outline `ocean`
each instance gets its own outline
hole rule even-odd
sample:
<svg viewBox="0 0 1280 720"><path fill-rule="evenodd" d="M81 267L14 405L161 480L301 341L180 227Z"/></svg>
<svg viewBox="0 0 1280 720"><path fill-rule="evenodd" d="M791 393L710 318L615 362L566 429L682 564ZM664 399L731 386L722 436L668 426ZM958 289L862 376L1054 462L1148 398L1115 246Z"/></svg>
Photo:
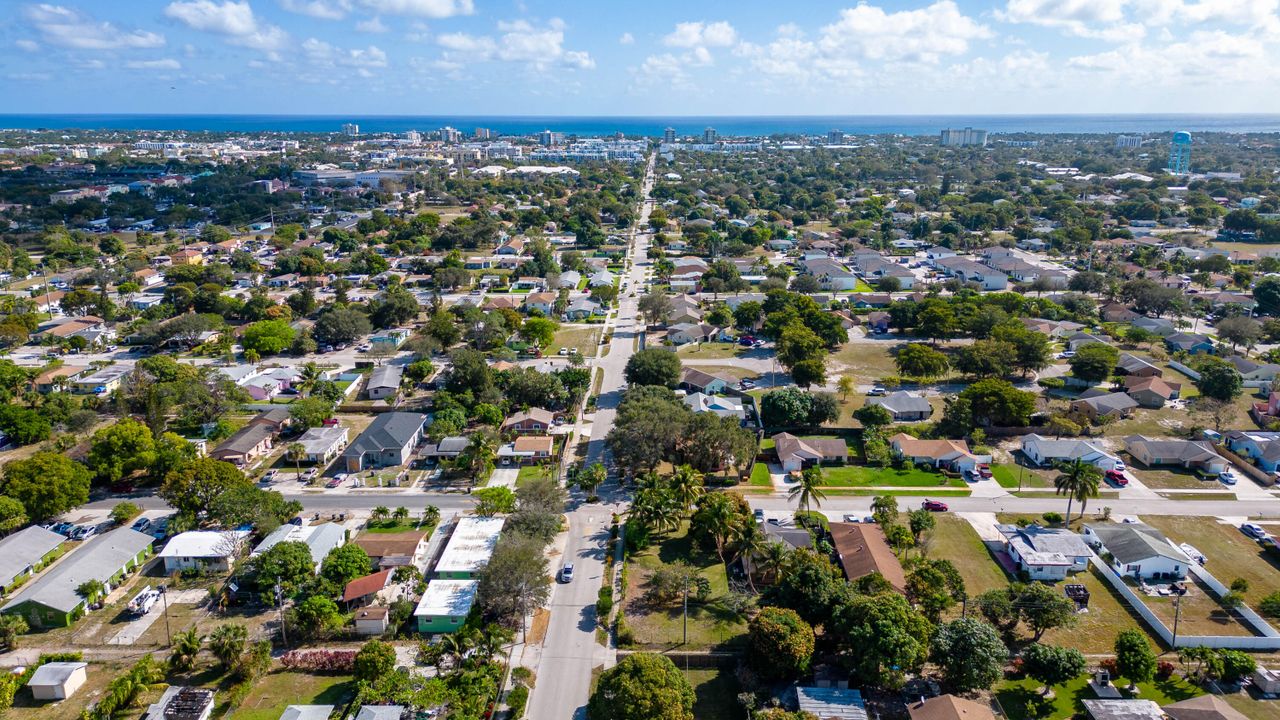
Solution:
<svg viewBox="0 0 1280 720"><path fill-rule="evenodd" d="M603 136L619 132L633 136L661 137L666 127L672 127L681 135L701 134L706 127L714 127L721 136L819 135L835 128L854 135L894 134L909 135L935 135L943 128L972 127L984 129L993 134L1034 133L1166 133L1174 131L1245 133L1280 132L1280 115L1148 114L1086 115L878 115L856 116L698 116L661 117L487 116L235 115L70 114L0 114L0 129L184 130L188 131L243 132L336 133L344 123L358 123L362 134L436 130L449 125L469 134L476 128L487 128L501 134L528 135L547 129L579 136Z"/></svg>

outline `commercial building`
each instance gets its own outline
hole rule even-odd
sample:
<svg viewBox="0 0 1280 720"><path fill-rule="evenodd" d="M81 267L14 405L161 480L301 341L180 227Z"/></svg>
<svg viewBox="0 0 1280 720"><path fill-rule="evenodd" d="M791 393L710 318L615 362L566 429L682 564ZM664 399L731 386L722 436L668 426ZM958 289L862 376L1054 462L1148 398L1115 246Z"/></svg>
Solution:
<svg viewBox="0 0 1280 720"><path fill-rule="evenodd" d="M962 147L973 146L985 146L987 142L987 131L970 127L966 127L962 129L945 129L940 132L940 144L944 146Z"/></svg>

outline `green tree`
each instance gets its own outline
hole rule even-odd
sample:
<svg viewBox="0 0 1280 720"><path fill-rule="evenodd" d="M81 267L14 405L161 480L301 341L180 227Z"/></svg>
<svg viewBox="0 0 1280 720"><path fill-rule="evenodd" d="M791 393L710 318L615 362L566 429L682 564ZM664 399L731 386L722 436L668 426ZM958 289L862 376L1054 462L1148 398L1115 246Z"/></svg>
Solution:
<svg viewBox="0 0 1280 720"><path fill-rule="evenodd" d="M607 477L607 471L604 465L598 462L581 469L574 478L575 484L587 493L589 499L594 498L596 489L606 481Z"/></svg>
<svg viewBox="0 0 1280 720"><path fill-rule="evenodd" d="M509 531L501 537L484 569L479 573L476 600L476 604L485 619L514 626L529 613L545 605L550 596L550 581L544 540Z"/></svg>
<svg viewBox="0 0 1280 720"><path fill-rule="evenodd" d="M196 518L216 504L220 496L237 488L254 486L234 464L208 458L201 458L168 473L157 494L180 512Z"/></svg>
<svg viewBox="0 0 1280 720"><path fill-rule="evenodd" d="M788 492L788 499L797 502L798 507L802 508L806 513L810 511L815 501L819 506L826 497L821 488L825 483L825 478L820 467L813 466L803 469L799 480Z"/></svg>
<svg viewBox="0 0 1280 720"><path fill-rule="evenodd" d="M112 507L109 517L115 524L122 525L127 523L142 513L142 508L131 502L121 502Z"/></svg>
<svg viewBox="0 0 1280 720"><path fill-rule="evenodd" d="M17 645L17 637L29 632L29 626L25 619L19 615L0 615L0 648L7 652L13 650ZM4 704L0 703L1 710Z"/></svg>
<svg viewBox="0 0 1280 720"><path fill-rule="evenodd" d="M936 524L935 514L922 508L912 509L908 514L908 525L911 532L917 539L925 532L933 529Z"/></svg>
<svg viewBox="0 0 1280 720"><path fill-rule="evenodd" d="M169 660L170 668L177 672L185 673L194 669L199 653L202 648L204 637L194 628L184 631L180 631L173 636L173 648Z"/></svg>
<svg viewBox="0 0 1280 720"><path fill-rule="evenodd" d="M1063 468L1062 472L1054 479L1055 489L1055 494L1064 494L1068 496L1068 504L1065 522L1068 526L1070 522L1072 502L1079 501L1081 505L1081 519L1083 516L1088 498L1097 496L1102 478L1102 471L1095 465L1077 458Z"/></svg>
<svg viewBox="0 0 1280 720"><path fill-rule="evenodd" d="M372 570L373 564L366 551L360 546L354 543L347 543L330 551L323 560L321 565L320 576L331 583L334 587L341 588L351 581L369 574Z"/></svg>
<svg viewBox="0 0 1280 720"><path fill-rule="evenodd" d="M1033 631L1033 642L1038 642L1047 630L1072 624L1076 619L1074 602L1067 598L1050 586L1038 583L1011 587L1012 595L1012 605L1018 609L1020 620Z"/></svg>
<svg viewBox="0 0 1280 720"><path fill-rule="evenodd" d="M524 321L519 332L520 336L528 342L534 343L543 348L550 347L554 341L555 335L560 326L558 322L545 318L533 317Z"/></svg>
<svg viewBox="0 0 1280 720"><path fill-rule="evenodd" d="M311 638L320 638L341 627L347 620L333 600L322 595L312 595L299 602L290 612L290 626L296 628L305 636Z"/></svg>
<svg viewBox="0 0 1280 720"><path fill-rule="evenodd" d="M254 350L262 356L273 355L283 352L291 346L295 337L295 331L286 320L280 319L256 321L245 327L241 337L241 346L247 350Z"/></svg>
<svg viewBox="0 0 1280 720"><path fill-rule="evenodd" d="M477 515L489 517L499 514L507 514L515 511L516 505L516 496L508 487L487 487L476 490L472 495L478 500L475 510Z"/></svg>
<svg viewBox="0 0 1280 720"><path fill-rule="evenodd" d="M229 670L238 662L245 651L248 637L247 630L243 625L232 623L224 623L213 630L209 637L209 648L224 669Z"/></svg>
<svg viewBox="0 0 1280 720"><path fill-rule="evenodd" d="M333 404L322 398L313 396L295 400L289 406L290 417L297 425L303 428L309 428L320 427L324 421L332 417L334 409Z"/></svg>
<svg viewBox="0 0 1280 720"><path fill-rule="evenodd" d="M353 673L356 681L371 682L382 676L395 672L396 664L396 655L394 647L387 643L377 640L370 640L361 647L354 660Z"/></svg>
<svg viewBox="0 0 1280 720"><path fill-rule="evenodd" d="M942 668L943 682L950 690L963 693L989 688L1002 677L1004 665L1008 657L1008 652L996 629L988 623L972 618L961 618L938 627L931 641L931 660Z"/></svg>
<svg viewBox="0 0 1280 720"><path fill-rule="evenodd" d="M668 296L660 292L652 292L642 296L638 302L638 310L648 325L658 325L665 324L673 311L673 304Z"/></svg>
<svg viewBox="0 0 1280 720"><path fill-rule="evenodd" d="M1019 390L1006 380L996 379L984 379L971 384L955 397L955 402L948 404L947 411L951 413L952 407L961 404L967 407L971 423L962 434L967 434L974 425L1025 426L1035 408L1036 397L1034 393ZM948 419L944 413L943 425L948 424Z"/></svg>
<svg viewBox="0 0 1280 720"><path fill-rule="evenodd" d="M1232 402L1241 394L1243 385L1242 377L1235 367L1223 359L1215 357L1207 357L1201 360L1197 369L1200 374L1199 378L1194 381L1197 388L1203 396L1224 402Z"/></svg>
<svg viewBox="0 0 1280 720"><path fill-rule="evenodd" d="M28 523L28 519L25 508L21 502L11 497L0 495L0 533L8 533L21 528Z"/></svg>
<svg viewBox="0 0 1280 720"><path fill-rule="evenodd" d="M765 607L748 623L748 663L763 679L781 681L791 680L807 673L815 647L814 629L794 611L787 608Z"/></svg>
<svg viewBox="0 0 1280 720"><path fill-rule="evenodd" d="M130 418L124 418L110 426L99 430L93 435L91 447L86 461L97 477L106 482L115 482L140 470L146 470L153 466L157 459L155 442L150 429L144 424Z"/></svg>
<svg viewBox="0 0 1280 720"><path fill-rule="evenodd" d="M89 502L90 471L83 465L59 453L51 452L38 452L28 458L12 461L4 466L3 494L20 502L33 522L39 522Z"/></svg>
<svg viewBox="0 0 1280 720"><path fill-rule="evenodd" d="M1102 343L1092 342L1079 347L1074 356L1068 359L1068 363L1074 376L1091 384L1095 384L1107 379L1112 373L1115 368L1119 358L1119 352L1115 347Z"/></svg>
<svg viewBox="0 0 1280 720"><path fill-rule="evenodd" d="M312 331L317 342L327 345L334 345L352 342L369 334L372 330L372 325L365 314L355 309L339 307L322 312Z"/></svg>
<svg viewBox="0 0 1280 720"><path fill-rule="evenodd" d="M1116 656L1117 670L1121 676L1127 679L1133 684L1147 682L1153 679L1157 668L1157 658L1146 637L1140 630L1129 629L1119 632L1115 640L1114 649Z"/></svg>
<svg viewBox="0 0 1280 720"><path fill-rule="evenodd" d="M1079 650L1054 645L1032 644L1025 649L1022 654L1023 668L1027 675L1042 683L1046 693L1054 686L1068 682L1083 673L1086 667L1086 660Z"/></svg>
<svg viewBox="0 0 1280 720"><path fill-rule="evenodd" d="M694 691L689 682L667 656L649 653L636 653L626 657L613 667L603 671L587 706L587 717L591 720L693 720Z"/></svg>
<svg viewBox="0 0 1280 720"><path fill-rule="evenodd" d="M252 561L252 570L256 574L258 587L264 591L269 591L278 583L286 594L291 594L314 577L314 564L309 548L305 543L294 541L287 541L278 543L255 557Z"/></svg>
<svg viewBox="0 0 1280 720"><path fill-rule="evenodd" d="M900 375L923 378L934 378L943 376L950 370L950 364L945 354L928 345L920 343L910 343L903 347L895 357L895 365Z"/></svg>
<svg viewBox="0 0 1280 720"><path fill-rule="evenodd" d="M630 385L656 385L674 388L678 384L681 370L681 363L676 353L660 348L648 348L634 353L628 360L623 375Z"/></svg>
<svg viewBox="0 0 1280 720"><path fill-rule="evenodd" d="M784 388L766 392L761 399L761 413L762 421L766 427L795 427L807 424L812 404L812 396L799 388Z"/></svg>
<svg viewBox="0 0 1280 720"><path fill-rule="evenodd" d="M893 416L886 408L879 404L874 404L868 403L854 411L852 415L857 420L865 427L871 429L877 429L893 423Z"/></svg>
<svg viewBox="0 0 1280 720"><path fill-rule="evenodd" d="M829 629L836 639L841 661L859 683L884 687L900 687L907 673L917 671L927 658L929 638L932 629L928 620L912 608L904 596L891 593L873 595L852 595L836 608Z"/></svg>

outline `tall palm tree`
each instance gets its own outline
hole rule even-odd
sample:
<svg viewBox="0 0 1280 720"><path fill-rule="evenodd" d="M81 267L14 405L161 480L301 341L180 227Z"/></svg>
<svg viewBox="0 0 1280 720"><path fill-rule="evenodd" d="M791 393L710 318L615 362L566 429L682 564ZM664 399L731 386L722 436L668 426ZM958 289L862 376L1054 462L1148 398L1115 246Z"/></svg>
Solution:
<svg viewBox="0 0 1280 720"><path fill-rule="evenodd" d="M811 510L811 506L815 503L820 506L822 501L827 498L820 488L826 482L819 466L812 466L803 470L799 482L789 490L788 495L789 500L797 500L798 506L803 508L807 514Z"/></svg>
<svg viewBox="0 0 1280 720"><path fill-rule="evenodd" d="M722 564L726 564L725 551L737 533L742 517L738 511L735 503L722 493L716 493L706 497L694 515L694 524L709 534L713 541Z"/></svg>
<svg viewBox="0 0 1280 720"><path fill-rule="evenodd" d="M302 366L299 379L295 386L301 394L305 397L309 395L321 378L322 372L318 365L314 361L309 361Z"/></svg>
<svg viewBox="0 0 1280 720"><path fill-rule="evenodd" d="M1081 517L1083 517L1088 498L1097 496L1102 476L1100 469L1096 466L1077 458L1064 467L1063 471L1054 481L1056 494L1064 494L1068 496L1068 504L1065 522L1068 527L1070 525L1072 503L1077 500L1081 503Z"/></svg>
<svg viewBox="0 0 1280 720"><path fill-rule="evenodd" d="M492 472L497 454L497 444L493 433L481 431L473 434L466 449L459 458L463 467L469 471L473 479L478 481L486 477Z"/></svg>
<svg viewBox="0 0 1280 720"><path fill-rule="evenodd" d="M703 474L686 464L677 467L670 479L670 488L675 498L681 505L683 512L688 513L695 503L705 492Z"/></svg>
<svg viewBox="0 0 1280 720"><path fill-rule="evenodd" d="M773 541L765 544L758 554L759 559L758 563L767 578L774 582L780 576L788 561L790 553L788 546L781 542Z"/></svg>
<svg viewBox="0 0 1280 720"><path fill-rule="evenodd" d="M295 462L296 475L297 479L301 480L301 474L300 463L306 456L306 448L302 443L294 442L288 445L286 449L286 454L287 458Z"/></svg>
<svg viewBox="0 0 1280 720"><path fill-rule="evenodd" d="M738 523L733 540L735 559L745 559L753 562L765 549L770 544L763 533L754 521ZM756 593L753 574L749 570L746 574L749 586ZM748 563L744 561L744 570L748 569Z"/></svg>
<svg viewBox="0 0 1280 720"><path fill-rule="evenodd" d="M170 666L180 672L187 672L194 668L197 657L201 649L204 638L196 629L192 629L175 634L173 638L173 648L170 658Z"/></svg>
<svg viewBox="0 0 1280 720"><path fill-rule="evenodd" d="M629 512L629 516L640 524L657 532L665 532L677 528L683 513L668 491L660 488L644 488L637 492Z"/></svg>

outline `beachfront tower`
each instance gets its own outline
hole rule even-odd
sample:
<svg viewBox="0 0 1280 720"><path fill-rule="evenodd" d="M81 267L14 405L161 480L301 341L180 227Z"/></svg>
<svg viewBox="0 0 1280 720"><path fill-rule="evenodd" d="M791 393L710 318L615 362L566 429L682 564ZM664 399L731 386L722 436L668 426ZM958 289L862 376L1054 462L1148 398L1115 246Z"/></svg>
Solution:
<svg viewBox="0 0 1280 720"><path fill-rule="evenodd" d="M1172 175L1187 175L1190 171L1192 138L1190 133L1185 131L1174 132L1171 144L1168 168Z"/></svg>

